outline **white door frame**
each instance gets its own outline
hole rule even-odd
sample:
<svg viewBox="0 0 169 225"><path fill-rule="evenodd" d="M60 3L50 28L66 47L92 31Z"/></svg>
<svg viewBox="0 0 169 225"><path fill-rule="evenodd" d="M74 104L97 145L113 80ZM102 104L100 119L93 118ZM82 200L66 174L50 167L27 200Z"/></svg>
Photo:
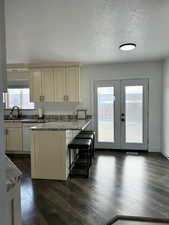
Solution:
<svg viewBox="0 0 169 225"><path fill-rule="evenodd" d="M148 102L149 96L148 89L148 79L141 79L137 78L139 79L130 79L108 80L102 80L94 81L94 116L96 120L95 122L96 134L96 148L111 149L116 149L125 150L129 149L134 150L147 150L148 148L148 112L149 112L148 108L149 100ZM126 84L127 85L143 85L144 89L144 106L143 108L144 112L143 114L144 118L143 133L144 135L143 140L143 144L140 144L135 143L131 144L127 143L124 143L124 136L125 138L124 127L125 123L121 124L120 119L122 111L124 111L124 104L122 100L122 97L124 100L124 91L120 91L125 88L122 87ZM97 88L100 87L111 87L114 86L115 90L115 109L116 115L114 127L115 131L115 143L102 142L98 142L98 110L97 106L98 102L97 95ZM138 147L139 144L139 148Z"/></svg>

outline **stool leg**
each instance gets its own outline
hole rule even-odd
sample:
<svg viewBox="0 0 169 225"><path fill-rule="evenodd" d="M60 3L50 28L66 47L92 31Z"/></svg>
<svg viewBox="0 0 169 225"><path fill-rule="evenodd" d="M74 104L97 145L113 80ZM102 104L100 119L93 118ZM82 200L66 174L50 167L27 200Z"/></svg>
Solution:
<svg viewBox="0 0 169 225"><path fill-rule="evenodd" d="M95 156L95 134L93 134L93 159Z"/></svg>
<svg viewBox="0 0 169 225"><path fill-rule="evenodd" d="M69 148L69 176L71 179L71 150Z"/></svg>
<svg viewBox="0 0 169 225"><path fill-rule="evenodd" d="M92 166L93 153L93 142L90 147L90 162Z"/></svg>
<svg viewBox="0 0 169 225"><path fill-rule="evenodd" d="M87 179L89 176L89 169L91 164L90 160L91 162L91 157L90 148L88 148L87 155L87 159L88 163L87 168Z"/></svg>

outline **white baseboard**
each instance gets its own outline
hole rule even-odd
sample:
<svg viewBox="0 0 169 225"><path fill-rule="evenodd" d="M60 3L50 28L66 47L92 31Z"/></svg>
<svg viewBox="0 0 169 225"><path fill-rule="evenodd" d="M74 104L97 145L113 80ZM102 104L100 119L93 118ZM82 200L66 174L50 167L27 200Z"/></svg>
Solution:
<svg viewBox="0 0 169 225"><path fill-rule="evenodd" d="M149 146L148 152L161 152L161 148L159 147L153 146Z"/></svg>

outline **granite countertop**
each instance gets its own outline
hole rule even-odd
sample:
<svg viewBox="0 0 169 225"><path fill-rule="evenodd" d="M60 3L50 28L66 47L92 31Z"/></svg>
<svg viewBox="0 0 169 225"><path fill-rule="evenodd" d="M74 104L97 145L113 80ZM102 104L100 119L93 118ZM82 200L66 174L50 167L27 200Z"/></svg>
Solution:
<svg viewBox="0 0 169 225"><path fill-rule="evenodd" d="M16 183L18 183L20 181L22 173L21 172L10 159L6 156L6 165L7 163L6 172L6 179L7 191L8 191L16 185Z"/></svg>
<svg viewBox="0 0 169 225"><path fill-rule="evenodd" d="M75 120L71 121L63 121L51 122L39 124L30 128L32 130L82 130L84 129L90 124L91 120Z"/></svg>
<svg viewBox="0 0 169 225"><path fill-rule="evenodd" d="M48 121L41 119L5 119L5 123L6 122L19 123L17 122L22 123L44 123Z"/></svg>

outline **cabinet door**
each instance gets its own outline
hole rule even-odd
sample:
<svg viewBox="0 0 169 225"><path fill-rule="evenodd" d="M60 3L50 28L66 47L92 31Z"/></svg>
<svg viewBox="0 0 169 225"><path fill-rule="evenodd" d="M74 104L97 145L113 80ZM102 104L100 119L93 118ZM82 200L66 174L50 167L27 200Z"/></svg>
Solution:
<svg viewBox="0 0 169 225"><path fill-rule="evenodd" d="M34 130L36 131L32 131L32 142L31 163L31 174L32 178L47 179L51 179L66 180L66 148L65 131L38 131Z"/></svg>
<svg viewBox="0 0 169 225"><path fill-rule="evenodd" d="M65 68L63 67L59 68L54 69L54 84L53 82L54 88L54 98L55 102L62 102L64 101L65 91Z"/></svg>
<svg viewBox="0 0 169 225"><path fill-rule="evenodd" d="M30 78L30 101L33 102L40 102L41 100L42 93L41 80L41 71L33 71L32 73L31 71Z"/></svg>
<svg viewBox="0 0 169 225"><path fill-rule="evenodd" d="M79 102L80 100L79 92L80 86L80 80L79 82L80 73L79 66L69 66L71 67L67 67L66 70L65 86L66 90L65 91L67 97L68 95L68 101L71 102Z"/></svg>
<svg viewBox="0 0 169 225"><path fill-rule="evenodd" d="M22 151L22 128L18 128L12 127L13 128L9 127L11 128L6 128L6 151Z"/></svg>
<svg viewBox="0 0 169 225"><path fill-rule="evenodd" d="M53 102L55 101L54 96L54 71L51 69L45 69L41 71L42 83L42 97L44 102Z"/></svg>

